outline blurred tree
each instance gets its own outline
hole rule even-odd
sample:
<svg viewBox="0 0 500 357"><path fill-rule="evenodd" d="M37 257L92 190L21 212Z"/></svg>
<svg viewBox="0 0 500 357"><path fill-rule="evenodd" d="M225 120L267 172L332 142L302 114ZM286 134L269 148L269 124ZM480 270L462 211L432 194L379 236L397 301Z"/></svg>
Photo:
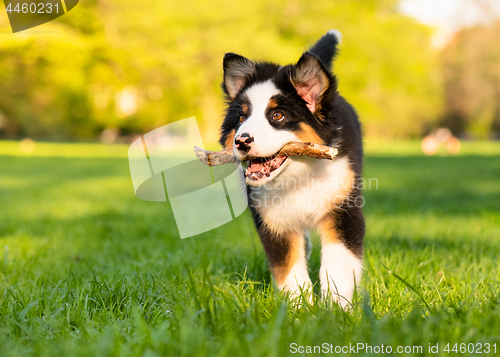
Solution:
<svg viewBox="0 0 500 357"><path fill-rule="evenodd" d="M465 29L459 32L443 51L442 57L446 104L444 116L440 124L450 128L455 134L462 135L467 132L476 137L485 138L492 136L500 137L500 42L498 38L500 31L500 20L490 25Z"/></svg>
<svg viewBox="0 0 500 357"><path fill-rule="evenodd" d="M367 0L309 1L287 0L242 2L187 0L180 2L170 0L140 4L131 0L87 0L59 19L22 34L5 35L0 47L0 93L0 111L6 124L0 134L6 137L26 136L52 139L91 138L107 127L117 128L123 134L141 133L172 121L195 115L203 125L205 137L210 141L216 138L223 113L223 102L220 87L223 54L227 52L235 52L253 59L292 63L316 40L331 28L339 29L344 36L341 54L333 69L339 76L341 92L359 111L367 135L408 137L420 135L439 115L442 102L440 78L437 53L429 46L431 30L398 12L396 0ZM0 17L0 29L9 30L6 18Z"/></svg>

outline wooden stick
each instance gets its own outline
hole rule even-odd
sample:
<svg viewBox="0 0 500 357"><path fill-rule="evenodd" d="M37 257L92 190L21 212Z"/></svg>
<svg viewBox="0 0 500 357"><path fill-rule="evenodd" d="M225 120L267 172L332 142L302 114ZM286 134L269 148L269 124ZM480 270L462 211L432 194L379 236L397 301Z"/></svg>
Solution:
<svg viewBox="0 0 500 357"><path fill-rule="evenodd" d="M233 154L232 150L224 149L226 150L216 152L212 151L206 151L194 145L194 151L196 155L201 161L210 166L215 166L230 163L237 163L238 161Z"/></svg>
<svg viewBox="0 0 500 357"><path fill-rule="evenodd" d="M285 145L275 156L305 156L314 157L320 159L327 159L331 160L338 155L338 149L331 147L319 144L299 142L294 142ZM207 151L195 146L194 149L196 155L201 161L210 166L215 166L230 163L234 163L238 162L231 149L225 149L217 152ZM256 157L245 157L245 161L255 158Z"/></svg>

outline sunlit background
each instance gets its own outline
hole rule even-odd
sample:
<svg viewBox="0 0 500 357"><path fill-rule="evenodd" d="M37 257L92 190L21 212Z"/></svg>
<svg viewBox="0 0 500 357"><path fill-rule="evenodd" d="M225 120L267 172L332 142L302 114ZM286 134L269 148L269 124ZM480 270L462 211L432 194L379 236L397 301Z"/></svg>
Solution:
<svg viewBox="0 0 500 357"><path fill-rule="evenodd" d="M128 0L84 0L68 14L51 22L13 35L2 4L0 12L0 139L30 138L35 140L129 142L135 136L170 122L195 115L201 124L204 140L216 141L224 106L220 88L223 53L235 52L253 59L292 63L297 61L302 52L329 29L336 28L343 33L341 53L334 66L340 85L340 92L358 109L367 138L421 138L442 127L450 129L454 136L466 139L494 139L500 136L500 3L496 0L385 0L253 1L242 2L186 0L181 2L172 1L140 2Z"/></svg>

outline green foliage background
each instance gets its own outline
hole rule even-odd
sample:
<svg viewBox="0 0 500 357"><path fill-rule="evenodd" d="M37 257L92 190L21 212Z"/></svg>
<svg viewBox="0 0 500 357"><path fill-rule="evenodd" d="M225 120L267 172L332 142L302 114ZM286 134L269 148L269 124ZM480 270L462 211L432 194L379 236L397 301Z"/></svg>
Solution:
<svg viewBox="0 0 500 357"><path fill-rule="evenodd" d="M475 136L486 137L491 133L498 139L500 135L500 42L497 37L500 32L500 20L490 26L467 29L460 32L455 38L444 50L442 55L443 65L445 96L446 100L445 107L445 113L442 124L451 128L456 132L469 131Z"/></svg>
<svg viewBox="0 0 500 357"><path fill-rule="evenodd" d="M118 128L122 135L144 132L169 122L195 115L202 124L205 136L209 140L215 139L223 111L223 100L219 86L222 76L222 58L225 52L235 52L253 59L291 63L296 62L302 53L330 28L340 29L344 36L341 52L334 69L339 79L341 93L354 104L361 116L367 136L418 137L439 119L443 101L438 52L429 46L431 30L399 12L396 0L278 1L271 2L260 0L250 2L185 0L181 2L169 1L141 3L128 0L84 0L68 14L50 23L13 35L5 12L0 11L0 91L1 135L8 138L23 137L50 139L89 139L95 137L105 128ZM137 111L127 116L116 112L116 98L123 90L136 96L138 103Z"/></svg>

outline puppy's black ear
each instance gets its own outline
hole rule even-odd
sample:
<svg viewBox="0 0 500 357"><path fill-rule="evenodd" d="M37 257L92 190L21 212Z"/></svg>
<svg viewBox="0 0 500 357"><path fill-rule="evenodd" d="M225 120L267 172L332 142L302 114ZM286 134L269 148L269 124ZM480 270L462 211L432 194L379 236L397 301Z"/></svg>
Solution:
<svg viewBox="0 0 500 357"><path fill-rule="evenodd" d="M291 80L297 92L302 98L306 102L307 106L312 113L315 113L321 100L323 95L330 85L330 81L328 73L318 57L310 53L305 52L294 67L291 77Z"/></svg>
<svg viewBox="0 0 500 357"><path fill-rule="evenodd" d="M224 58L223 63L224 77L223 84L223 88L227 94L233 100L245 84L246 80L256 71L256 64L246 58L233 53L227 53Z"/></svg>

